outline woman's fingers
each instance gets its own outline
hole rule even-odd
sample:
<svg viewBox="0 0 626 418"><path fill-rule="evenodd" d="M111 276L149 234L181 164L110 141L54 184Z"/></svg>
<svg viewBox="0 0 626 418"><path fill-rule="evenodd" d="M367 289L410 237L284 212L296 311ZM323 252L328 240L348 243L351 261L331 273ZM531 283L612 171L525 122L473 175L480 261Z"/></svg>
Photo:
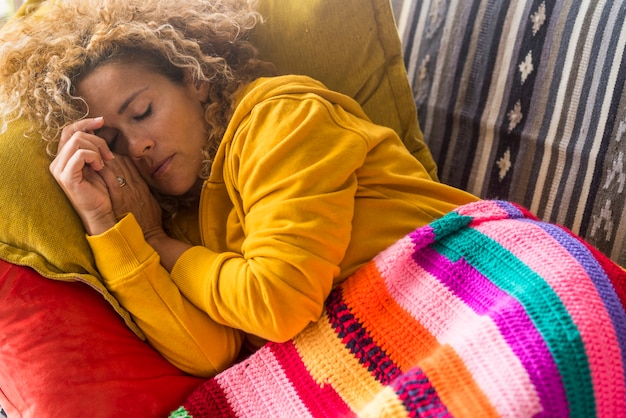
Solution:
<svg viewBox="0 0 626 418"><path fill-rule="evenodd" d="M105 169L99 172L107 185L113 206L117 216L130 212L134 214L144 233L156 229L162 229L161 222L161 209L145 181L141 176L131 160L127 157L118 155L116 159L106 165Z"/></svg>
<svg viewBox="0 0 626 418"><path fill-rule="evenodd" d="M91 149L95 151L99 151L102 146L99 142L105 142L102 139L92 134L79 131L72 135L70 139L63 144L63 147L59 147L57 151L57 155L58 155L64 152L73 152L79 149ZM106 141L103 145L106 146Z"/></svg>
<svg viewBox="0 0 626 418"><path fill-rule="evenodd" d="M85 176L89 171L97 172L103 169L104 165L99 154L91 150L81 149L69 155L67 159L59 160L55 159L50 166L50 170L59 183L68 186L74 182L82 182ZM85 170L86 166L93 170Z"/></svg>
<svg viewBox="0 0 626 418"><path fill-rule="evenodd" d="M93 133L104 126L104 120L101 116L97 118L88 118L77 121L63 128L61 135L59 146L61 146L68 141L71 136L77 132Z"/></svg>
<svg viewBox="0 0 626 418"><path fill-rule="evenodd" d="M145 181L138 173L132 162L126 157L119 155L114 161L109 162L103 170L99 172L106 184L112 197L113 202L119 204L130 199L141 201L151 194Z"/></svg>
<svg viewBox="0 0 626 418"><path fill-rule="evenodd" d="M69 199L80 217L88 233L97 234L105 231L115 224L116 220L108 185L100 173L106 169L105 162L112 161L114 157L105 140L95 135L96 130L101 128L104 122L103 118L95 118L78 121L64 128L62 132L56 156L50 165L50 171Z"/></svg>
<svg viewBox="0 0 626 418"><path fill-rule="evenodd" d="M102 164L99 152L87 149L80 149L67 155L60 153L50 166L50 170L53 176L63 190L81 219L86 230L90 234L98 234L105 231L115 224L116 220L107 186L102 178L94 168ZM102 165L101 171L105 167Z"/></svg>
<svg viewBox="0 0 626 418"><path fill-rule="evenodd" d="M75 138L78 137L88 140L93 143L93 144L102 156L103 160L107 161L113 159L114 157L105 140L99 137L95 133L96 131L104 126L104 120L101 116L97 118L89 118L78 121L65 127L62 132L57 151L57 155L70 142Z"/></svg>

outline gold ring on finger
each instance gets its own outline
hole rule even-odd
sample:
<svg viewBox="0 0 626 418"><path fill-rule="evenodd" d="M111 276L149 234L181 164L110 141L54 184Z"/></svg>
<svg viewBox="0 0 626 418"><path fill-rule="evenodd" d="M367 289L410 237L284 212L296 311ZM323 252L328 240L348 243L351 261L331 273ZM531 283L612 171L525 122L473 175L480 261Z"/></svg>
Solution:
<svg viewBox="0 0 626 418"><path fill-rule="evenodd" d="M117 176L117 181L122 189L123 188L127 185L125 179L120 176Z"/></svg>

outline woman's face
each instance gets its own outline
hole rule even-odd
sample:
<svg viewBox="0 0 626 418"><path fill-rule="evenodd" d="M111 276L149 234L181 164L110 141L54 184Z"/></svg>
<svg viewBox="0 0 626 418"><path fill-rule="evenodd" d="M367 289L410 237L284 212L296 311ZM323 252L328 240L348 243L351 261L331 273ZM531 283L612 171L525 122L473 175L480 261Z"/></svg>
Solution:
<svg viewBox="0 0 626 418"><path fill-rule="evenodd" d="M206 128L202 103L207 97L207 84L196 87L193 83L177 84L164 76L139 64L108 63L98 68L82 79L77 85L77 94L84 98L89 107L89 117L104 117L104 127L97 132L98 136L104 138L113 152L131 157L142 176L151 187L164 194L177 196L187 192L199 182L198 176L203 160L202 148L206 139Z"/></svg>

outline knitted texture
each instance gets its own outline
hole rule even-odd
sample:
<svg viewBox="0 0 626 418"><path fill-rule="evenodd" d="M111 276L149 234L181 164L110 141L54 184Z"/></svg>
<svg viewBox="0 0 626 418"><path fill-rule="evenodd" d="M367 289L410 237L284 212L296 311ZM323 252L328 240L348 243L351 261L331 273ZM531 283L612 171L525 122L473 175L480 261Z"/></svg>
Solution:
<svg viewBox="0 0 626 418"><path fill-rule="evenodd" d="M206 382L191 395L175 416L205 417L282 416L304 417L369 416L462 416L626 417L626 272L564 228L542 222L517 205L501 201L484 201L467 205L404 237L379 255L331 293L322 318L293 339L283 344L269 343L253 355Z"/></svg>

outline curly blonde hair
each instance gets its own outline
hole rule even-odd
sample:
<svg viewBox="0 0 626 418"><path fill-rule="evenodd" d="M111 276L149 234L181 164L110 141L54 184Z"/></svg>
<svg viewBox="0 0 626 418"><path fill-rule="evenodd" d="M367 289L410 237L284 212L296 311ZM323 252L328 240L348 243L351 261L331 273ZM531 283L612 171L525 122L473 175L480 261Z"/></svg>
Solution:
<svg viewBox="0 0 626 418"><path fill-rule="evenodd" d="M54 156L62 128L87 116L88 110L85 101L74 93L79 80L104 63L113 62L139 62L165 75L175 82L209 82L209 96L205 109L208 137L204 153L205 163L200 178L208 177L212 159L230 119L235 93L242 86L261 76L274 74L273 66L258 59L256 50L247 40L249 33L262 18L255 10L253 0L126 0L50 0L42 3L38 10L30 11L6 23L0 30L0 116L4 129L13 119L26 118L47 143L48 152Z"/></svg>

